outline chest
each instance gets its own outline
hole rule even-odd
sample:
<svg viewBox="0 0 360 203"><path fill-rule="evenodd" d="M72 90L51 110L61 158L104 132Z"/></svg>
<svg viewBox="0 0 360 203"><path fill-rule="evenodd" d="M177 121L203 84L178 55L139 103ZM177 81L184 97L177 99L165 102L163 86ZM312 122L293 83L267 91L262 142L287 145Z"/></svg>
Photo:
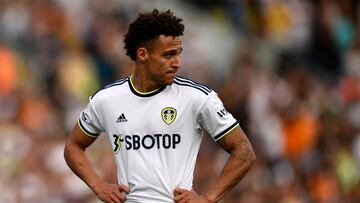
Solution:
<svg viewBox="0 0 360 203"><path fill-rule="evenodd" d="M160 133L164 131L168 132L178 128L187 123L188 123L189 127L194 120L195 110L193 107L191 100L177 97L161 96L147 98L134 98L130 96L127 99L126 97L116 98L104 104L102 111L104 123L108 131L120 131L124 133L137 133L141 131L148 133Z"/></svg>

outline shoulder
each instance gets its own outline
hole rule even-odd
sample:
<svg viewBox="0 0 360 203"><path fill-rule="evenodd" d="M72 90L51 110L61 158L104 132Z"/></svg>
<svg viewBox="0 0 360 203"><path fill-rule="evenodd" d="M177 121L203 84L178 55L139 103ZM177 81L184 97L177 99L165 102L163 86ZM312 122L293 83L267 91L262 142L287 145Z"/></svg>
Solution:
<svg viewBox="0 0 360 203"><path fill-rule="evenodd" d="M90 100L96 99L97 100L105 97L110 97L120 93L121 95L121 91L119 91L124 85L128 83L129 79L129 76L122 78L112 83L106 85L95 92L90 98Z"/></svg>
<svg viewBox="0 0 360 203"><path fill-rule="evenodd" d="M205 85L194 81L190 79L179 76L176 76L174 80L174 82L175 86L179 86L178 87L183 89L191 94L198 95L207 96L214 91Z"/></svg>

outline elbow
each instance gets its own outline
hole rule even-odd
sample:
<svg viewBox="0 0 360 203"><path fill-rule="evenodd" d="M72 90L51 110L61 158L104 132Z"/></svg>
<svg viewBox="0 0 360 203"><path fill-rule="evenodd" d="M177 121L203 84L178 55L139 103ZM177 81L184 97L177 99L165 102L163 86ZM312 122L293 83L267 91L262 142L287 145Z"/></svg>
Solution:
<svg viewBox="0 0 360 203"><path fill-rule="evenodd" d="M254 150L252 146L250 145L248 146L249 150L248 148L249 155L248 162L251 167L255 162L256 160L256 155Z"/></svg>
<svg viewBox="0 0 360 203"><path fill-rule="evenodd" d="M249 159L248 163L249 165L249 169L256 161L256 155L253 149Z"/></svg>
<svg viewBox="0 0 360 203"><path fill-rule="evenodd" d="M256 156L254 151L250 144L245 146L246 147L238 148L232 151L230 157L238 161L238 165L239 164L248 169L250 169L253 164L254 164L256 160Z"/></svg>
<svg viewBox="0 0 360 203"><path fill-rule="evenodd" d="M242 162L241 164L249 170L255 162L256 160L256 155L251 145L249 145L242 149L238 149L242 152L239 153L242 155L238 156L240 161Z"/></svg>
<svg viewBox="0 0 360 203"><path fill-rule="evenodd" d="M67 140L64 148L63 155L65 161L69 166L69 162L71 162L71 158L76 150L76 145L73 145L75 144L68 140Z"/></svg>
<svg viewBox="0 0 360 203"><path fill-rule="evenodd" d="M66 163L68 163L69 151L69 147L67 142L64 148L63 155L63 156L65 160Z"/></svg>

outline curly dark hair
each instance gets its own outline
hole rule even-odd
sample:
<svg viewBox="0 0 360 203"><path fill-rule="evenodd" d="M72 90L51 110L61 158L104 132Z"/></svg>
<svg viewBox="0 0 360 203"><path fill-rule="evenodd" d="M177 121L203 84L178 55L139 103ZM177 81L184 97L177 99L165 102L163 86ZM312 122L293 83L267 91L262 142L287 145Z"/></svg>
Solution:
<svg viewBox="0 0 360 203"><path fill-rule="evenodd" d="M151 12L139 13L137 19L129 25L128 33L125 36L124 42L126 51L126 55L128 55L132 60L136 61L136 53L137 49L141 46L145 46L147 42L151 42L156 39L161 35L170 36L182 36L184 31L184 26L181 22L184 20L173 15L173 11L169 10L163 12L159 12L156 8Z"/></svg>

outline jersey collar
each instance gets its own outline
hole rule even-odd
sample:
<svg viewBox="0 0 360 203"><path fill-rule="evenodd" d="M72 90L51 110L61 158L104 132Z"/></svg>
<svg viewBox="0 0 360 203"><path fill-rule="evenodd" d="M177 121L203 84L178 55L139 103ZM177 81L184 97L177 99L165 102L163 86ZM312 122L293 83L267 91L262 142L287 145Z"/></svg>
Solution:
<svg viewBox="0 0 360 203"><path fill-rule="evenodd" d="M150 97L155 95L159 93L167 87L165 86L164 86L155 90L148 92L142 92L136 89L132 82L131 77L132 76L129 76L129 80L128 81L130 89L135 95L142 97Z"/></svg>

